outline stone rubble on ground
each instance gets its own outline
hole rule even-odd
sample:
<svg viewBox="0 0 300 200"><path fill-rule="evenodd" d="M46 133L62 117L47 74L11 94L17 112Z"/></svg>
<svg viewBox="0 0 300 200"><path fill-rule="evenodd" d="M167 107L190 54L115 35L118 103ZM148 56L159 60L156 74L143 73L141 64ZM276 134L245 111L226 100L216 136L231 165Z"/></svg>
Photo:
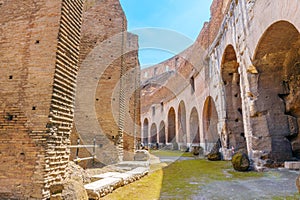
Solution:
<svg viewBox="0 0 300 200"><path fill-rule="evenodd" d="M95 181L85 185L84 186L87 192L89 199L97 200L106 195L110 193L114 190L125 185L133 182L139 179L148 174L149 170L149 167L137 167L133 169L126 172L121 173L117 172L107 172L103 174L94 175L91 179L99 179Z"/></svg>

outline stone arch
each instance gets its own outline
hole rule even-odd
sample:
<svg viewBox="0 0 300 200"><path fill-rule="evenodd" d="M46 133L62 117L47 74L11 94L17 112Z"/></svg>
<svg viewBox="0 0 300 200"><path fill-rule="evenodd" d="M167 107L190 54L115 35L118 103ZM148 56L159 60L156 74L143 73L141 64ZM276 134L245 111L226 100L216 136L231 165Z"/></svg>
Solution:
<svg viewBox="0 0 300 200"><path fill-rule="evenodd" d="M206 151L210 151L213 146L217 141L219 137L218 134L217 123L218 125L218 114L215 105L214 100L209 95L205 101L203 111L203 134L204 138L205 148Z"/></svg>
<svg viewBox="0 0 300 200"><path fill-rule="evenodd" d="M255 52L253 63L256 71L252 71L251 78L253 81L251 87L256 89L250 94L250 98L254 99L255 105L251 111L251 119L253 124L252 143L252 150L263 151L265 152L263 156L274 161L282 161L290 159L293 156L300 158L300 138L298 137L300 117L300 92L299 88L300 82L300 34L293 24L286 21L279 21L269 26L260 39Z"/></svg>
<svg viewBox="0 0 300 200"><path fill-rule="evenodd" d="M159 126L159 143L161 144L165 144L166 142L165 126L165 125L164 121L161 121L160 125Z"/></svg>
<svg viewBox="0 0 300 200"><path fill-rule="evenodd" d="M239 64L237 61L236 53L234 48L232 45L228 45L225 50L222 59L221 72L222 80L224 84L225 105L226 111L226 117L224 126L222 130L222 143L225 148L230 148L232 145L235 149L244 150L246 153L246 142L244 128L242 112L243 112L242 107L240 84Z"/></svg>
<svg viewBox="0 0 300 200"><path fill-rule="evenodd" d="M168 115L168 133L167 142L169 143L176 142L176 116L175 111L173 107L172 106L169 110Z"/></svg>
<svg viewBox="0 0 300 200"><path fill-rule="evenodd" d="M191 112L189 121L190 123L190 143L195 144L200 144L200 135L199 122L199 118L197 109L194 107Z"/></svg>
<svg viewBox="0 0 300 200"><path fill-rule="evenodd" d="M178 108L178 142L181 143L186 144L187 140L186 137L187 139L186 128L186 110L184 101L181 101Z"/></svg>
<svg viewBox="0 0 300 200"><path fill-rule="evenodd" d="M152 144L156 144L157 142L157 127L155 123L154 122L151 126L150 131L150 143Z"/></svg>
<svg viewBox="0 0 300 200"><path fill-rule="evenodd" d="M147 145L149 141L148 142L149 132L148 134L149 126L149 122L147 118L145 118L143 124L142 138L141 141L146 145Z"/></svg>

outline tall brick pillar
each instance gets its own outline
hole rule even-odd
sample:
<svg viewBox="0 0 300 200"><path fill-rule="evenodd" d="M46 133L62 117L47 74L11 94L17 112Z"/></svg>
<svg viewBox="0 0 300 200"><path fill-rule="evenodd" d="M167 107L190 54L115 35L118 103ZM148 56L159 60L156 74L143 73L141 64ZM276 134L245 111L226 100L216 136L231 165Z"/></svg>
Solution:
<svg viewBox="0 0 300 200"><path fill-rule="evenodd" d="M67 146L70 142L69 138L73 120L75 87L77 74L83 0L8 0L0 4L0 85L0 195L0 199L14 198L19 199L47 199L50 195L49 188L53 185L61 183L66 176L66 168L69 158L69 150Z"/></svg>

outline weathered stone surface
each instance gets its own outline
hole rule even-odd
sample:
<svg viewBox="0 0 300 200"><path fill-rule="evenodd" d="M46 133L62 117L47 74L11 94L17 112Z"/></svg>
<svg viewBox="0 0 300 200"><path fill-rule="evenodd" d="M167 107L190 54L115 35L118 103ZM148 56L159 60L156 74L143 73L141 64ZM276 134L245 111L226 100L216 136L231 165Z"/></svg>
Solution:
<svg viewBox="0 0 300 200"><path fill-rule="evenodd" d="M77 135L78 133L84 144L92 144L95 137L96 143L104 146L96 149L97 160L105 165L114 163L124 160L133 160L135 147L134 140L135 135L139 135L139 130L134 126L138 126L140 122L139 83L139 66L137 54L138 46L138 40L136 35L127 32L127 21L123 10L118 0L87 0L83 19L80 50L80 58L75 105L75 130ZM85 157L92 153L92 149L88 149L87 152L82 151ZM82 165L91 166L91 163L83 162ZM77 138L73 138L72 143L76 143ZM72 153L72 159L75 155L75 149Z"/></svg>
<svg viewBox="0 0 300 200"><path fill-rule="evenodd" d="M298 161L285 161L284 164L284 168L294 170L299 170L300 168L300 162Z"/></svg>
<svg viewBox="0 0 300 200"><path fill-rule="evenodd" d="M193 146L190 148L192 148L191 152L193 155L197 155L198 156L199 155L203 155L204 151L202 147L200 146Z"/></svg>
<svg viewBox="0 0 300 200"><path fill-rule="evenodd" d="M220 152L212 152L207 155L208 160L213 161L220 161L222 159L221 154Z"/></svg>
<svg viewBox="0 0 300 200"><path fill-rule="evenodd" d="M89 174L83 169L79 166L77 165L73 162L69 162L67 168L68 175L67 177L61 184L50 187L51 196L51 200L61 199L62 200L87 200L88 196L86 191L83 185L91 181Z"/></svg>
<svg viewBox="0 0 300 200"><path fill-rule="evenodd" d="M150 157L150 155L148 151L146 150L138 150L135 152L134 159L136 161L149 161Z"/></svg>
<svg viewBox="0 0 300 200"><path fill-rule="evenodd" d="M25 1L17 0L15 1L1 1L0 8L0 73L3 77L0 81L0 134L0 150L1 154L0 165L0 199L45 199L50 198L50 186L62 183L66 177L66 168L69 157L69 151L68 147L73 119L76 75L78 67L79 47L83 0L65 1L59 0L51 1L41 0L35 1L31 0Z"/></svg>
<svg viewBox="0 0 300 200"><path fill-rule="evenodd" d="M248 171L248 170L250 166L250 161L247 155L248 154L242 153L238 153L240 152L236 153L232 156L232 160L231 161L234 169L238 171Z"/></svg>
<svg viewBox="0 0 300 200"><path fill-rule="evenodd" d="M89 199L97 200L111 192L117 188L135 181L139 179L148 174L150 168L146 167L138 167L129 171L123 172L125 173L112 172L108 172L104 174L94 175L94 177L103 178L95 181L85 185L84 186L87 191Z"/></svg>
<svg viewBox="0 0 300 200"><path fill-rule="evenodd" d="M167 60L142 71L142 79L144 79L142 116L141 121L150 126L154 124L164 123L166 128L165 133L165 138L170 136L175 137L177 142L181 144L184 139L182 135L183 130L180 104L184 103L190 129L187 128L187 143L194 143L195 134L199 131L199 139L196 143L200 144L208 153L221 134L223 151L226 155L226 159L230 158L230 150L232 145L238 151L247 152L257 169L261 167L272 166L280 166L283 161L293 159L293 155L300 159L300 145L299 126L300 120L299 85L300 41L299 32L300 22L296 14L299 7L299 2L295 0L237 1L229 1L214 0L211 7L211 20L205 24L196 41L191 47ZM142 138L148 138L149 129L144 125ZM154 115L152 108L157 108ZM275 14L273 10L281 10Z"/></svg>
<svg viewBox="0 0 300 200"><path fill-rule="evenodd" d="M218 140L214 145L212 149L208 155L207 156L208 160L214 161L218 161L222 159L222 155L219 151L221 147L221 142L219 138Z"/></svg>

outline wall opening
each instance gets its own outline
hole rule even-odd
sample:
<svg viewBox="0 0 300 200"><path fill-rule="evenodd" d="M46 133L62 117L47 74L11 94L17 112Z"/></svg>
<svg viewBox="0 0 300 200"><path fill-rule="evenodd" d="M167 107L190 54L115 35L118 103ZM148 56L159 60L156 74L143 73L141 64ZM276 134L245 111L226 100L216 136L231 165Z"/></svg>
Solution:
<svg viewBox="0 0 300 200"><path fill-rule="evenodd" d="M196 108L194 107L191 112L190 117L190 143L195 144L199 144L200 142L200 138L199 121L198 112Z"/></svg>
<svg viewBox="0 0 300 200"><path fill-rule="evenodd" d="M205 148L206 151L210 151L219 138L217 126L218 122L218 115L216 109L215 104L212 98L213 97L207 97L207 98L204 104L203 115L203 134L204 138Z"/></svg>
<svg viewBox="0 0 300 200"><path fill-rule="evenodd" d="M244 128L242 112L242 105L240 85L240 75L238 71L239 66L236 55L235 51L232 45L226 46L222 60L221 73L225 91L224 92L225 96L226 108L226 115L225 124L226 130L224 130L226 141L223 140L223 146L229 148L234 147L234 149L240 151L247 152L246 140L244 136Z"/></svg>
<svg viewBox="0 0 300 200"><path fill-rule="evenodd" d="M165 144L166 143L165 132L165 125L164 121L161 121L160 125L159 126L159 143L161 144Z"/></svg>
<svg viewBox="0 0 300 200"><path fill-rule="evenodd" d="M251 114L253 126L253 150L263 150L267 153L264 157L272 161L280 161L288 160L294 157L300 158L300 139L298 135L299 131L300 115L300 92L299 88L300 82L300 35L297 29L290 23L286 21L278 21L269 27L262 36L256 49L253 64L257 68L258 74L251 74L252 78L256 77L256 81L252 83L257 89L257 93L254 94L256 112Z"/></svg>
<svg viewBox="0 0 300 200"><path fill-rule="evenodd" d="M191 77L190 80L191 89L191 93L194 94L195 90L195 82L194 77Z"/></svg>
<svg viewBox="0 0 300 200"><path fill-rule="evenodd" d="M148 144L148 139L149 135L148 137L149 123L147 118L146 118L143 123L143 124L142 139L141 139L145 146L146 145Z"/></svg>
<svg viewBox="0 0 300 200"><path fill-rule="evenodd" d="M151 137L150 143L152 144L156 144L157 142L157 127L155 123L154 122L151 126L151 130L150 131L151 135L150 139Z"/></svg>
<svg viewBox="0 0 300 200"><path fill-rule="evenodd" d="M181 101L179 105L178 112L178 142L181 143L185 143L187 142L186 127L186 112L185 105L183 101Z"/></svg>
<svg viewBox="0 0 300 200"><path fill-rule="evenodd" d="M176 124L175 120L176 120L175 116L175 112L174 108L170 108L169 112L168 113L168 138L167 142L169 143L176 142L176 127L175 122Z"/></svg>

